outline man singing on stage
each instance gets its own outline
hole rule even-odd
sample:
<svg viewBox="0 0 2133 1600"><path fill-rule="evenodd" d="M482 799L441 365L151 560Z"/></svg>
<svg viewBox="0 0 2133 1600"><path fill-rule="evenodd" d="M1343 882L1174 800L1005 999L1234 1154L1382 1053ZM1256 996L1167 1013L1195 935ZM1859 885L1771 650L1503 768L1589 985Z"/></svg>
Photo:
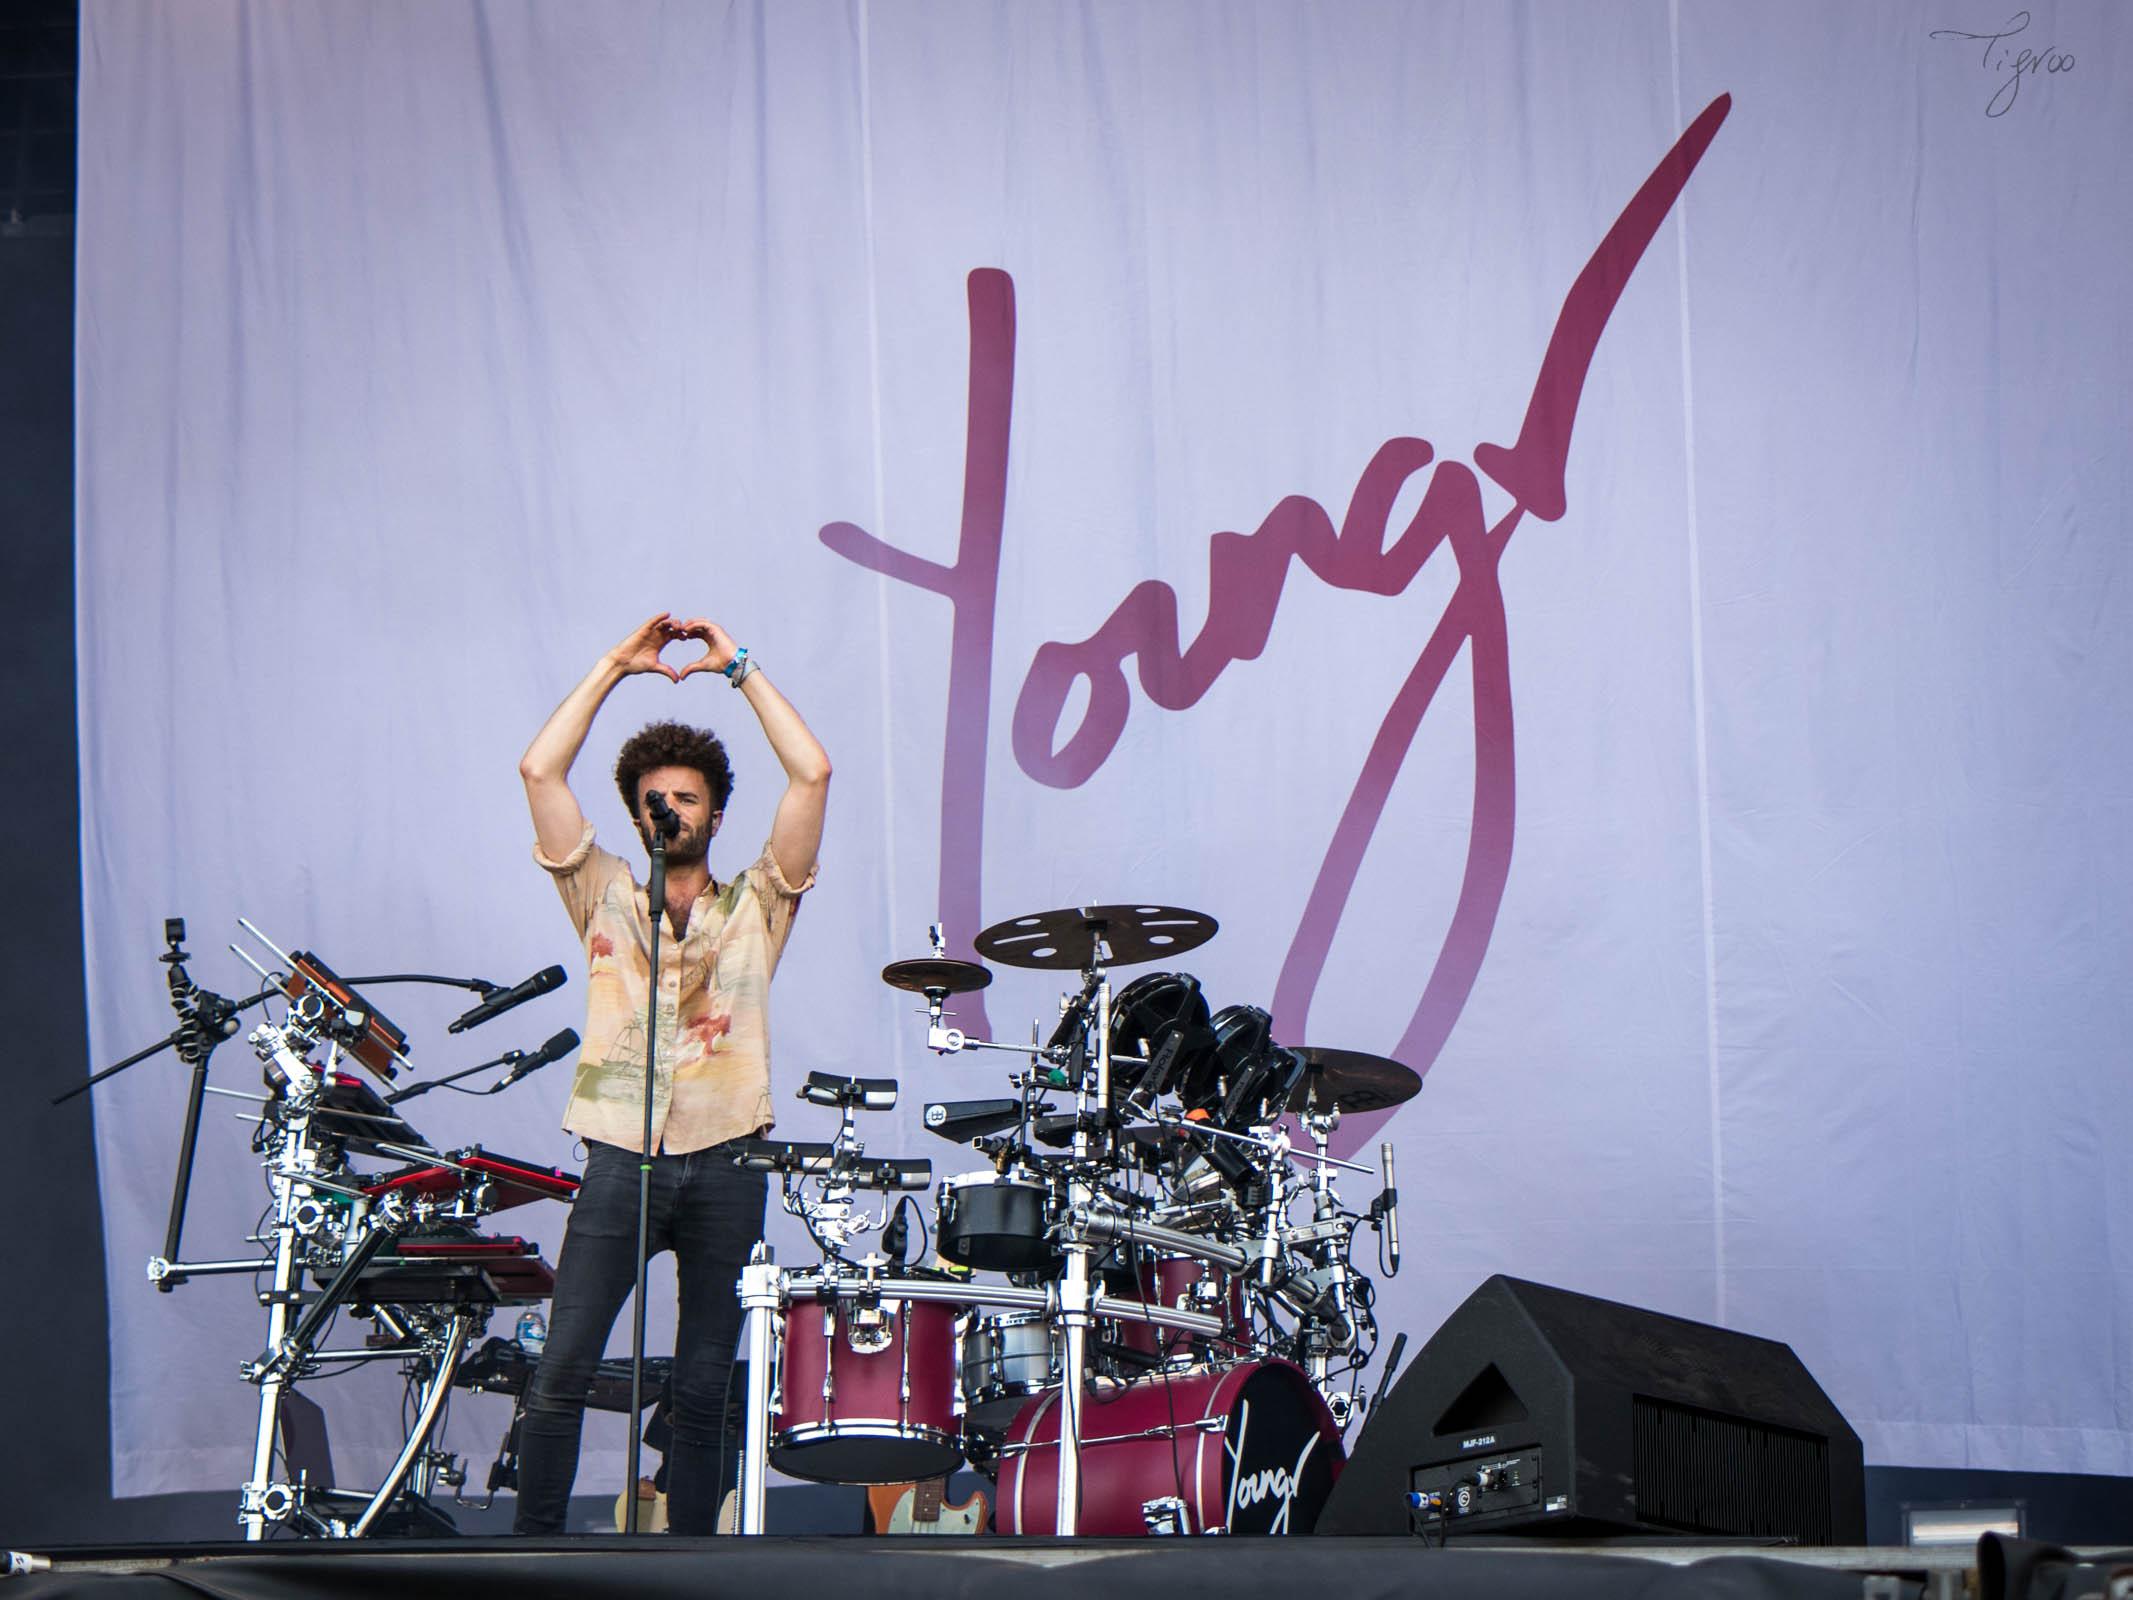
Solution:
<svg viewBox="0 0 2133 1600"><path fill-rule="evenodd" d="M831 768L823 747L753 659L716 624L657 614L601 659L547 720L519 764L536 833L535 859L552 875L586 950L589 995L584 1043L563 1126L586 1143L585 1172L560 1252L547 1344L528 1393L520 1437L517 1532L560 1532L577 1466L585 1393L616 1317L635 1280L651 915L662 912L649 1248L675 1252L679 1291L668 1486L669 1528L681 1534L713 1533L723 1465L726 1383L741 1322L736 1283L762 1227L767 1180L734 1166L729 1145L771 1126L768 990L802 895L813 883ZM733 785L727 755L715 735L673 721L650 724L623 745L615 773L624 802L649 848L648 793L661 793L681 822L668 846L664 906L653 909L627 861L598 847L567 778L598 708L623 677L650 672L680 683L699 674L720 674L747 699L787 776L766 846L748 867L721 884L706 859ZM660 660L663 649L680 640L702 640L707 653L678 669Z"/></svg>

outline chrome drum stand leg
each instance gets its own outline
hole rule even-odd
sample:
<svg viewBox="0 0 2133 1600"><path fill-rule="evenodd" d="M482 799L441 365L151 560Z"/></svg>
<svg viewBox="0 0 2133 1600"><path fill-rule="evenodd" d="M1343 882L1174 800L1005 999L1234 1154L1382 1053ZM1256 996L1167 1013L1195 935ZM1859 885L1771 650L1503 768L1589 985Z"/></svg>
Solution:
<svg viewBox="0 0 2133 1600"><path fill-rule="evenodd" d="M1066 1273L1059 1289L1059 1317L1064 1327L1056 1501L1054 1528L1059 1537L1077 1534L1081 1496L1081 1452L1088 1335L1093 1324L1090 1262L1094 1247L1078 1240L1066 1248ZM1086 1204L1085 1186L1077 1179L1072 1189L1077 1203Z"/></svg>
<svg viewBox="0 0 2133 1600"><path fill-rule="evenodd" d="M397 1495L419 1453L425 1450L451 1388L473 1319L464 1311L452 1315L440 1349L432 1358L434 1369L417 1420L394 1464L350 1532L349 1537L361 1538L366 1535L379 1515Z"/></svg>
<svg viewBox="0 0 2133 1600"><path fill-rule="evenodd" d="M280 1353L288 1335L297 1294L296 1171L309 1163L308 1119L299 1113L289 1125L274 1170L276 1258L268 1309L269 1321L267 1347L270 1356ZM256 1377L260 1387L260 1404L251 1476L241 1492L240 1518L246 1541L264 1540L269 1525L280 1521L296 1508L291 1487L270 1481L284 1386L295 1376L284 1365L274 1364Z"/></svg>
<svg viewBox="0 0 2133 1600"><path fill-rule="evenodd" d="M745 1435L736 1526L740 1534L759 1534L764 1531L770 1423L778 1329L784 1298L784 1274L775 1264L771 1247L759 1241L741 1277L739 1291L745 1317L743 1339L747 1365Z"/></svg>

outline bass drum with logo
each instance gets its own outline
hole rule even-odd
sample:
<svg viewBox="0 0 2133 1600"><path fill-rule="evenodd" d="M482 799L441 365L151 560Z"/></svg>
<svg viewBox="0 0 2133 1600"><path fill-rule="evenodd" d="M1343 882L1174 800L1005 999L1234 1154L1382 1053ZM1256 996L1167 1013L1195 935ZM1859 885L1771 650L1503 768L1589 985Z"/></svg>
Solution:
<svg viewBox="0 0 2133 1600"><path fill-rule="evenodd" d="M1117 1387L1090 1386L1083 1409L1079 1535L1124 1538L1149 1533L1148 1507L1164 1500L1182 1502L1185 1533L1310 1534L1345 1462L1340 1433L1322 1399L1299 1367L1271 1359L1157 1376ZM1001 1447L994 1527L1003 1535L1051 1535L1055 1530L1061 1390L1053 1387L1024 1404Z"/></svg>

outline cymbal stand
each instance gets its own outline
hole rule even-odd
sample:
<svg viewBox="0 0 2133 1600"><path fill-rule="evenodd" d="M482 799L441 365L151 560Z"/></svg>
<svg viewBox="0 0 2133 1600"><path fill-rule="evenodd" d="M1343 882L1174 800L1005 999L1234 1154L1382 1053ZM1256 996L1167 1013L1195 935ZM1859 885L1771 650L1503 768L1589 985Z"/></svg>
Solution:
<svg viewBox="0 0 2133 1600"><path fill-rule="evenodd" d="M1063 1343L1055 1531L1063 1537L1077 1534L1081 1499L1081 1457L1088 1342L1094 1328L1093 1265L1096 1243L1073 1219L1094 1207L1100 1192L1089 1173L1110 1144L1110 983L1105 964L1109 951L1099 931L1085 979L1085 994L1093 989L1096 1057L1094 1073L1095 1107L1091 1109L1089 1073L1078 1074L1075 1088L1077 1110L1069 1191L1068 1224L1063 1236L1065 1269L1058 1296L1058 1320L1063 1326Z"/></svg>
<svg viewBox="0 0 2133 1600"><path fill-rule="evenodd" d="M1313 1139L1318 1159L1308 1182L1312 1203L1311 1220L1297 1241L1310 1265L1313 1294L1311 1314L1301 1332L1305 1340L1305 1368L1333 1412L1336 1422L1345 1428L1352 1414L1353 1391L1331 1389L1333 1357L1357 1350L1361 1344L1360 1319L1369 1315L1359 1303L1348 1260L1357 1217L1343 1211L1333 1180L1327 1146L1341 1116L1337 1106L1299 1118Z"/></svg>
<svg viewBox="0 0 2133 1600"><path fill-rule="evenodd" d="M929 1010L930 1017L926 1047L938 1054L952 1054L967 1050L988 1050L1024 1056L1045 1054L1042 1047L999 1043L970 1036L961 1029L945 1026L941 1020L944 1013L935 1007ZM945 1000L947 991L929 990L925 992L929 1001Z"/></svg>

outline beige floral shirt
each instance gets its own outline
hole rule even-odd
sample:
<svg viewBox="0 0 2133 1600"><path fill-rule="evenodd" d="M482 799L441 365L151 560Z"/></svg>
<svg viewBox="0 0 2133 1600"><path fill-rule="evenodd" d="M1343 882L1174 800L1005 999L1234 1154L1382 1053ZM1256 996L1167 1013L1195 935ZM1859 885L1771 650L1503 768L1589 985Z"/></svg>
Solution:
<svg viewBox="0 0 2133 1600"><path fill-rule="evenodd" d="M653 1127L654 1148L674 1155L695 1151L768 1128L774 1120L769 1073L768 989L804 892L816 881L813 871L798 888L787 883L767 845L754 863L728 884L713 883L692 907L684 938L674 939L670 922L662 926ZM579 1137L637 1151L641 1145L650 923L647 891L623 859L597 846L589 821L577 847L561 862L550 860L535 844L534 859L551 874L586 948L588 1001L584 1041L562 1127Z"/></svg>

